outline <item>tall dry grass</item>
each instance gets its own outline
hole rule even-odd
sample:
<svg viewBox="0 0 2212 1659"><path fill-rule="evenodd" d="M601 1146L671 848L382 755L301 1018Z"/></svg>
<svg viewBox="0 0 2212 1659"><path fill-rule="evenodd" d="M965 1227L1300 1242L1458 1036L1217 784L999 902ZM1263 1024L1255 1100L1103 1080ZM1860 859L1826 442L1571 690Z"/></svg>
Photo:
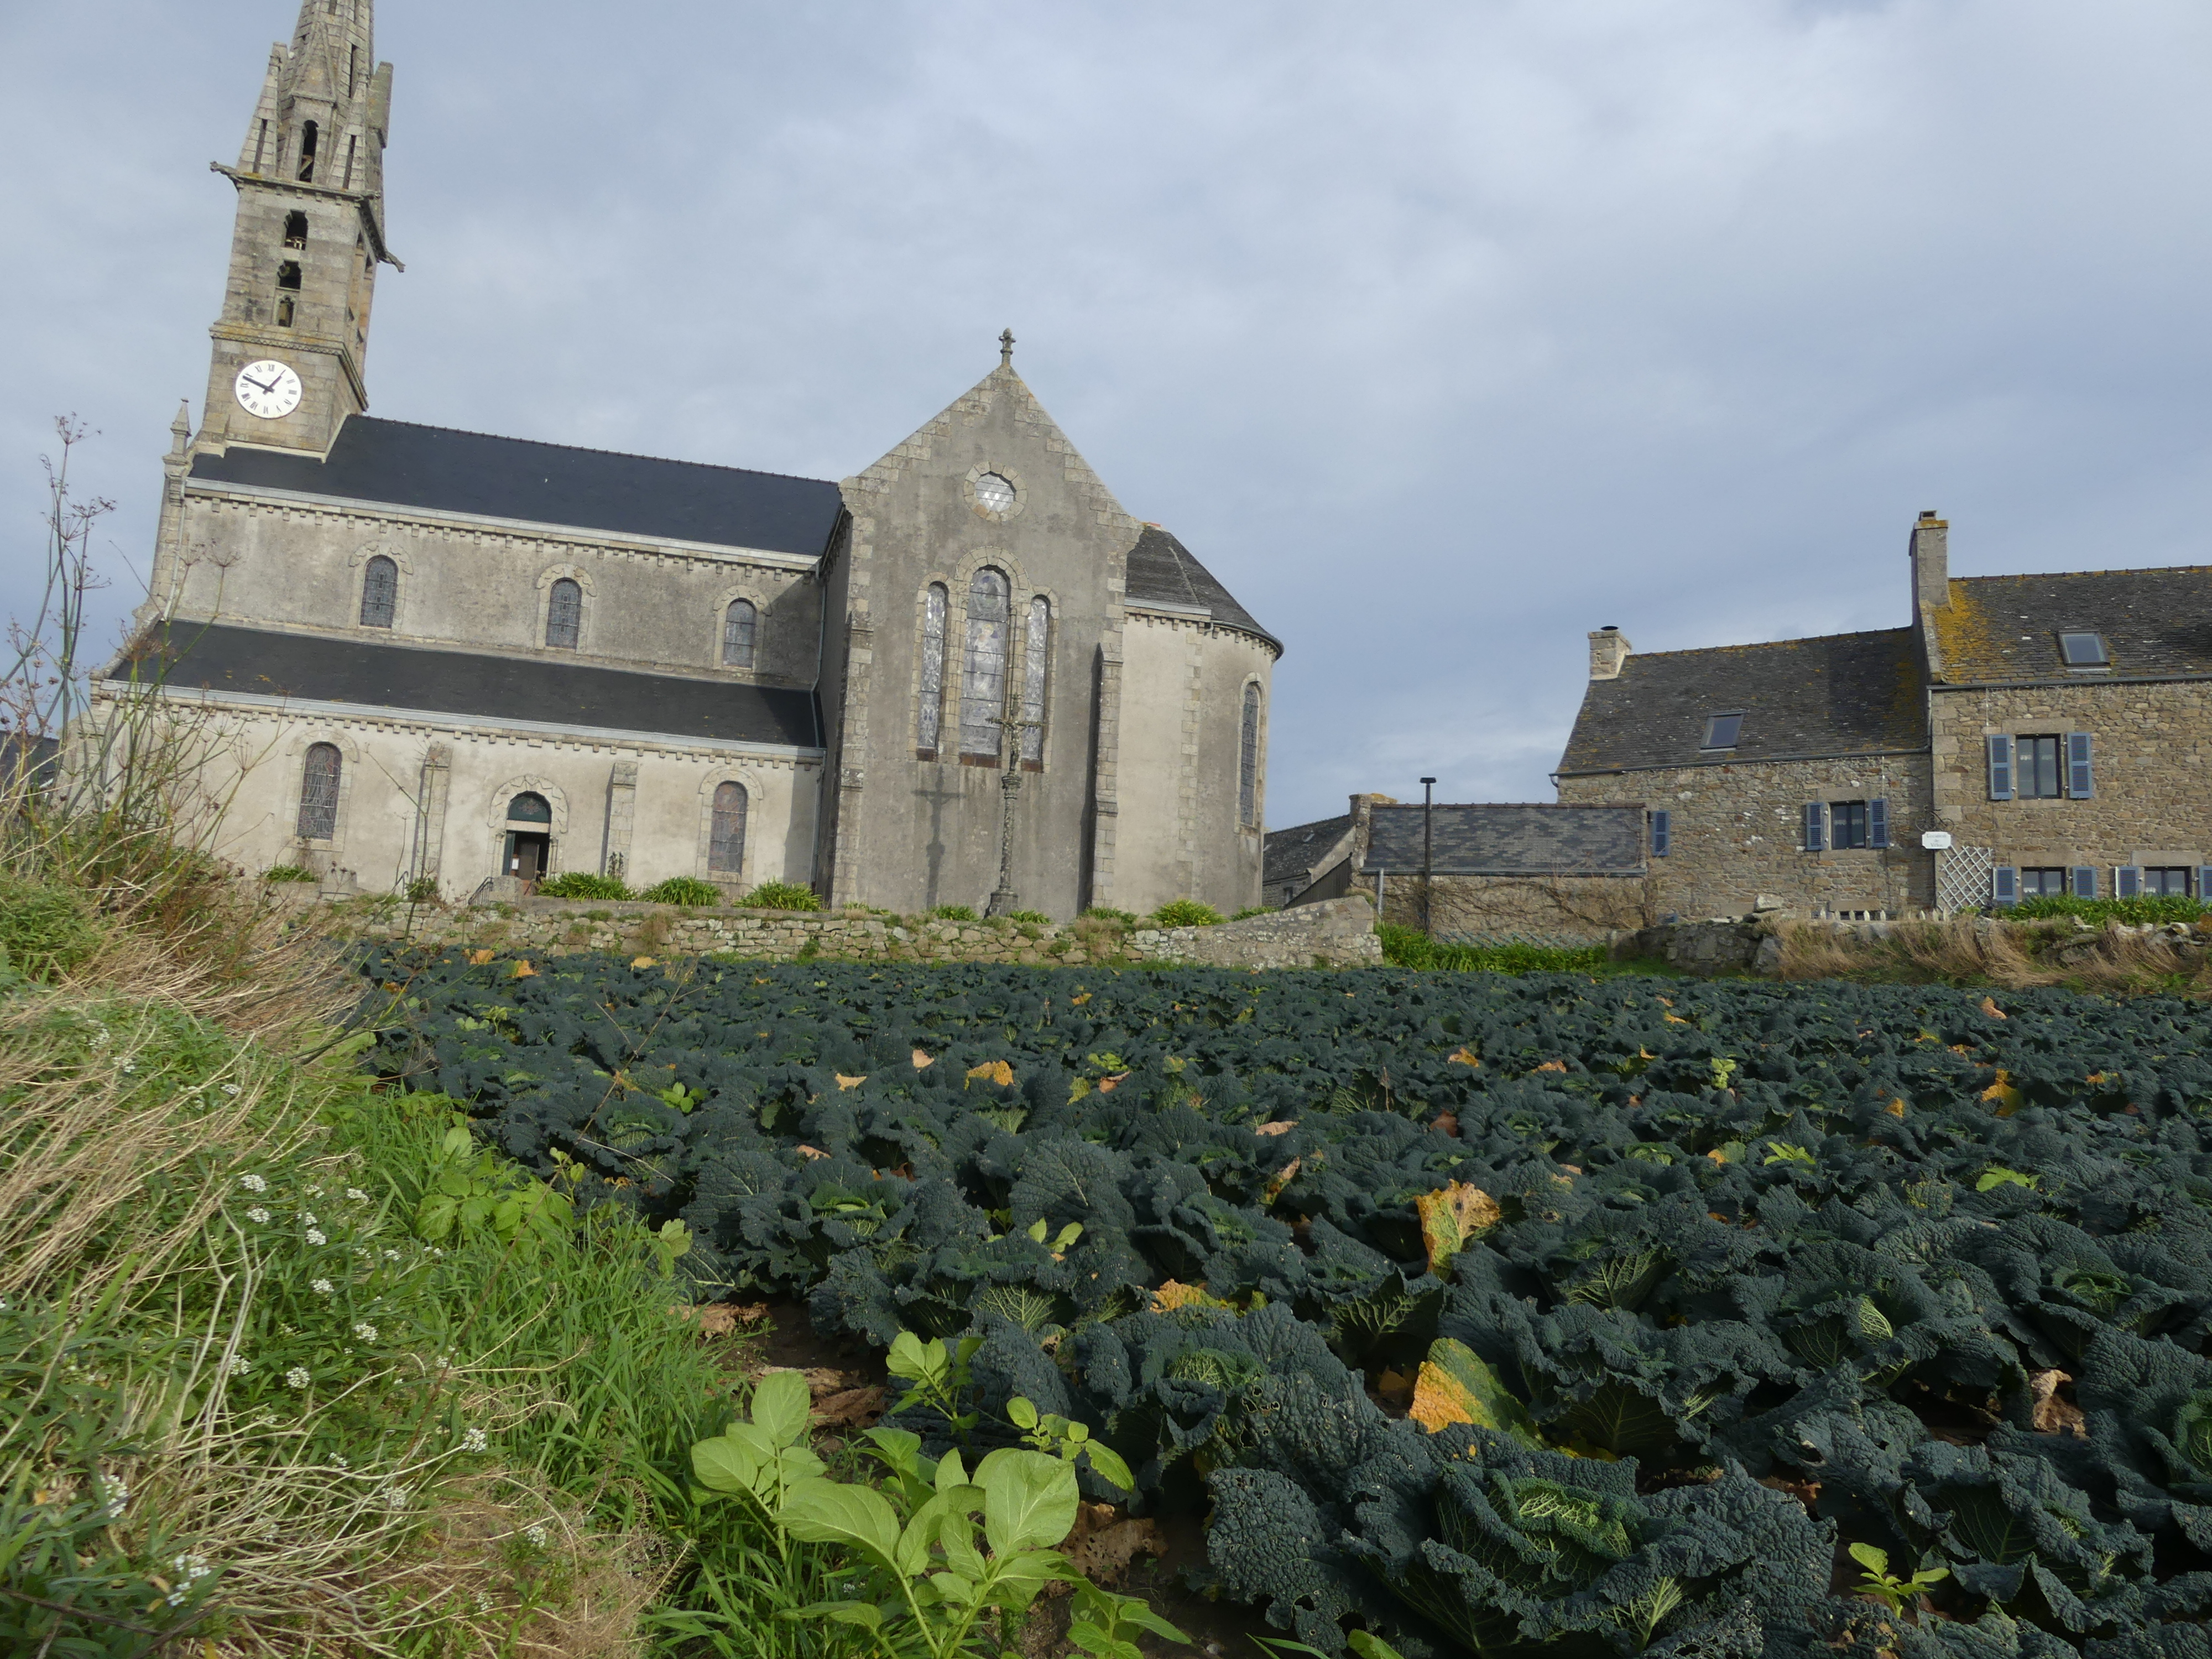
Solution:
<svg viewBox="0 0 2212 1659"><path fill-rule="evenodd" d="M2087 931L2063 920L2014 922L1965 915L1940 921L1893 924L1881 937L1863 937L1848 929L1789 922L1781 927L1780 977L1793 981L1832 978L1889 980L2021 988L2057 987L2082 992L2125 995L2160 994L2212 1000L2212 951L2185 944L2166 932L2142 933L2112 925Z"/></svg>

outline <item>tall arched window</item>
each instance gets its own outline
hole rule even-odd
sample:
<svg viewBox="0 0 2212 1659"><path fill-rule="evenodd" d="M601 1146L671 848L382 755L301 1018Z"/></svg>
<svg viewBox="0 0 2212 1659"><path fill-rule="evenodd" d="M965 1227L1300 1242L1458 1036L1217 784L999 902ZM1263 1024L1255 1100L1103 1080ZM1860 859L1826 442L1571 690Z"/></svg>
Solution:
<svg viewBox="0 0 2212 1659"><path fill-rule="evenodd" d="M748 805L748 792L737 781L725 781L717 787L713 799L708 860L709 872L735 875L742 872Z"/></svg>
<svg viewBox="0 0 2212 1659"><path fill-rule="evenodd" d="M931 583L925 595L916 742L917 758L934 760L939 751L942 712L949 594L945 584Z"/></svg>
<svg viewBox="0 0 2212 1659"><path fill-rule="evenodd" d="M744 669L754 667L757 625L757 608L746 600L739 599L732 603L726 611L722 645L722 661L724 665Z"/></svg>
<svg viewBox="0 0 2212 1659"><path fill-rule="evenodd" d="M334 837L337 812L342 763L340 750L327 742L311 744L306 754L297 828L298 836L303 840L328 840Z"/></svg>
<svg viewBox="0 0 2212 1659"><path fill-rule="evenodd" d="M1239 803L1240 822L1247 826L1257 823L1257 794L1261 701L1258 685L1248 684L1243 691L1239 754Z"/></svg>
<svg viewBox="0 0 2212 1659"><path fill-rule="evenodd" d="M361 626L389 629L394 625L398 573L395 560L380 554L370 558L366 565L359 620Z"/></svg>
<svg viewBox="0 0 2212 1659"><path fill-rule="evenodd" d="M1021 715L1020 757L1027 769L1042 769L1049 661L1050 605L1040 595L1030 601L1026 633L1024 672Z"/></svg>
<svg viewBox="0 0 2212 1659"><path fill-rule="evenodd" d="M962 689L960 743L962 757L995 764L1000 745L1000 720L1004 714L1009 623L1009 586L1004 574L987 567L975 572L969 592Z"/></svg>
<svg viewBox="0 0 2212 1659"><path fill-rule="evenodd" d="M556 580L551 586L548 605L545 643L550 647L576 649L580 641L583 592L576 580L565 577Z"/></svg>

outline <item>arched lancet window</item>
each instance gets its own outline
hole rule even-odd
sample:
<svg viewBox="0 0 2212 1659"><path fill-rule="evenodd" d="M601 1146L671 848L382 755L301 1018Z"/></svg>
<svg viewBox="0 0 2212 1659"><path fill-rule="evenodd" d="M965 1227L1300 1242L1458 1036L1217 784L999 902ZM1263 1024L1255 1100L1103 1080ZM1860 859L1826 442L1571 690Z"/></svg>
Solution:
<svg viewBox="0 0 2212 1659"><path fill-rule="evenodd" d="M334 836L337 813L342 763L340 750L332 744L319 743L311 745L306 754L297 828L298 836L303 840L329 840Z"/></svg>
<svg viewBox="0 0 2212 1659"><path fill-rule="evenodd" d="M918 758L935 760L939 750L942 713L949 594L944 584L933 583L927 587L925 598L916 744Z"/></svg>
<svg viewBox="0 0 2212 1659"><path fill-rule="evenodd" d="M359 621L362 626L389 629L394 625L398 573L395 560L380 554L370 558L366 565Z"/></svg>
<svg viewBox="0 0 2212 1659"><path fill-rule="evenodd" d="M544 796L533 792L525 792L511 799L507 813L508 822L550 825L553 820L550 804Z"/></svg>
<svg viewBox="0 0 2212 1659"><path fill-rule="evenodd" d="M1250 825L1258 823L1256 803L1259 760L1260 693L1257 684L1248 684L1243 691L1239 754L1239 809L1241 823Z"/></svg>
<svg viewBox="0 0 2212 1659"><path fill-rule="evenodd" d="M972 580L969 601L962 688L960 743L962 756L994 763L1000 751L1006 684L1009 620L1009 586L1004 574L988 567L978 570Z"/></svg>
<svg viewBox="0 0 2212 1659"><path fill-rule="evenodd" d="M319 141L319 125L313 120L304 123L297 178L305 182L313 182Z"/></svg>
<svg viewBox="0 0 2212 1659"><path fill-rule="evenodd" d="M583 590L576 580L563 577L551 585L547 613L545 643L553 647L576 648L580 641Z"/></svg>
<svg viewBox="0 0 2212 1659"><path fill-rule="evenodd" d="M307 244L308 222L306 212L295 210L288 213L284 222L283 242L287 248L304 251Z"/></svg>
<svg viewBox="0 0 2212 1659"><path fill-rule="evenodd" d="M1042 770L1049 660L1050 626L1050 605L1040 595L1030 601L1026 634L1024 673L1021 714L1020 757L1024 768Z"/></svg>
<svg viewBox="0 0 2212 1659"><path fill-rule="evenodd" d="M747 669L754 667L757 625L757 608L749 601L739 599L732 603L726 611L722 644L723 665Z"/></svg>
<svg viewBox="0 0 2212 1659"><path fill-rule="evenodd" d="M747 790L737 781L726 781L717 787L713 799L708 860L709 872L737 875L742 872L748 805Z"/></svg>

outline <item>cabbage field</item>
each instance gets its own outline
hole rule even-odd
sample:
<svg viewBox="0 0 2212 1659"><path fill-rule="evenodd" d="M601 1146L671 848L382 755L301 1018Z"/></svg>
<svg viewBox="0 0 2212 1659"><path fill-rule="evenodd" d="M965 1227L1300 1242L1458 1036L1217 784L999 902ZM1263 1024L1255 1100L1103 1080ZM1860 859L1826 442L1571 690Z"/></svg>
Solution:
<svg viewBox="0 0 2212 1659"><path fill-rule="evenodd" d="M702 1293L805 1295L818 1328L870 1341L974 1335L968 1401L981 1443L1012 1443L1010 1397L1085 1424L1128 1463L1133 1492L1083 1476L1092 1498L1207 1515L1207 1582L1326 1654L1362 1628L1409 1656L1924 1656L2207 1659L2212 1597L2212 1024L2191 1003L1944 988L1489 975L729 964L678 971L579 955L529 963L391 951L369 962L381 1073L464 1102L492 1146L549 1178L688 1227ZM942 1438L954 1413L915 1403L900 1420Z"/></svg>

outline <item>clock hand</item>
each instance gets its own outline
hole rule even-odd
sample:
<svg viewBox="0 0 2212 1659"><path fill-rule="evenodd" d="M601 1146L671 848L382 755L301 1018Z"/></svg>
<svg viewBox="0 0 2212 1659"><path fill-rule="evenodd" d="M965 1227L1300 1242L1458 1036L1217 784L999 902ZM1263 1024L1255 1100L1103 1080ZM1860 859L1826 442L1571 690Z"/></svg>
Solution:
<svg viewBox="0 0 2212 1659"><path fill-rule="evenodd" d="M241 378L246 380L249 384L254 386L265 393L273 393L275 382L264 382L254 379L249 375L241 374Z"/></svg>

